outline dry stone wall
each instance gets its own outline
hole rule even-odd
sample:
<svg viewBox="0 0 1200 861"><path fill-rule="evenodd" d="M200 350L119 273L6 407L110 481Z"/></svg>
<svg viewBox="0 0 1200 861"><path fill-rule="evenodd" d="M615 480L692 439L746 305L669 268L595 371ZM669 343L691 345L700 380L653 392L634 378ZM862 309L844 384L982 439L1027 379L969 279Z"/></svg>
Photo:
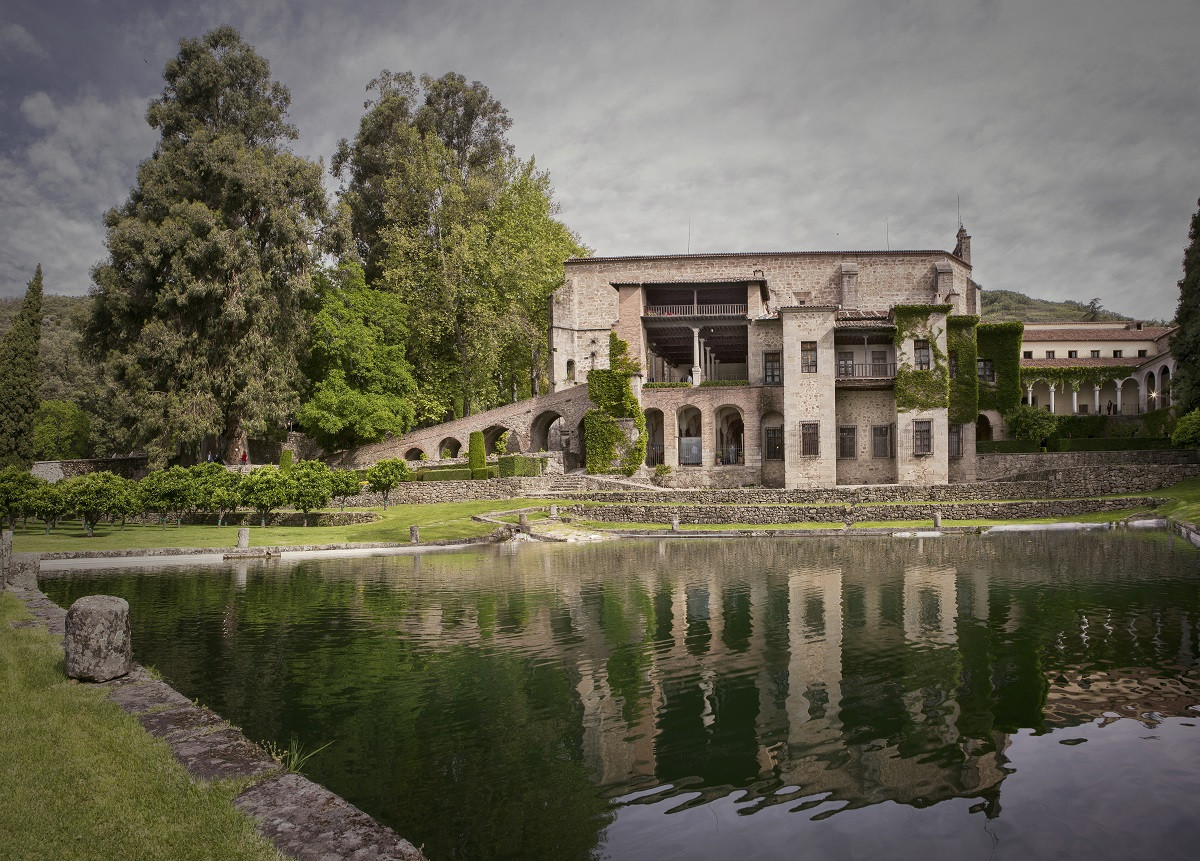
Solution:
<svg viewBox="0 0 1200 861"><path fill-rule="evenodd" d="M1165 449L1161 450L1149 450L1043 453L1001 453L979 454L976 458L976 479L981 482L1007 479L1017 475L1054 470L1069 470L1120 465L1144 466L1193 465L1200 463L1200 451L1193 449Z"/></svg>

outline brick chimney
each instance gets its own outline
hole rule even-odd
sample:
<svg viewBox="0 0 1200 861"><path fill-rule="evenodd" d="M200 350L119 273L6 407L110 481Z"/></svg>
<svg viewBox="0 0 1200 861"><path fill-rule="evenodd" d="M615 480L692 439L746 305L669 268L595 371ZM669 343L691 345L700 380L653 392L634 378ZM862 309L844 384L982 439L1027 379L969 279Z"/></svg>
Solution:
<svg viewBox="0 0 1200 861"><path fill-rule="evenodd" d="M971 237L966 231L961 223L956 236L957 242L953 254L961 259L969 265L971 262Z"/></svg>

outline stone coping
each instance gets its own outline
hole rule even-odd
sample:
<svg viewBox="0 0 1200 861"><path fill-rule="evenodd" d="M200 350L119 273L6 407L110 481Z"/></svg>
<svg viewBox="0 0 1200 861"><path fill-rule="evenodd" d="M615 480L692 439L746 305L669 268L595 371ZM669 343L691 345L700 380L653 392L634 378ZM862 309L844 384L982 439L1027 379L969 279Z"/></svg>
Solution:
<svg viewBox="0 0 1200 861"><path fill-rule="evenodd" d="M136 719L150 735L163 740L195 781L243 779L251 782L234 800L234 806L252 818L258 831L284 853L300 861L325 861L329 859L353 859L357 861L425 861L425 856L414 845L330 791L297 773L286 772L268 753L211 710L194 703L135 663L130 674L107 682L81 685L107 690L107 698ZM66 611L38 590L11 589L37 621L16 623L17 628L44 625L51 634L64 635Z"/></svg>

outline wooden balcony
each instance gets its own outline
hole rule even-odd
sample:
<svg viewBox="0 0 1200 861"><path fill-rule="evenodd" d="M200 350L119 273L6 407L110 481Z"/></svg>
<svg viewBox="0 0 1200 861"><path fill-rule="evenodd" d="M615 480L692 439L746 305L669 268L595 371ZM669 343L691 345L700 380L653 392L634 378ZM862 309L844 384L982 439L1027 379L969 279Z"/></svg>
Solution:
<svg viewBox="0 0 1200 861"><path fill-rule="evenodd" d="M686 304L664 305L649 305L644 308L643 317L722 317L736 316L745 317L748 311L748 305L744 303L724 303L722 304Z"/></svg>

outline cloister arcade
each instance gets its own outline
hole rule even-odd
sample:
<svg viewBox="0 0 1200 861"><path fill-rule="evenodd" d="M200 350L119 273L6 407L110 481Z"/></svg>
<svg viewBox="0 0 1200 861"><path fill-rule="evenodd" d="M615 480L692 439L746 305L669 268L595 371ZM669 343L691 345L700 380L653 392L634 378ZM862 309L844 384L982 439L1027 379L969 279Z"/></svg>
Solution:
<svg viewBox="0 0 1200 861"><path fill-rule="evenodd" d="M1138 370L1128 376L1103 382L1050 380L1037 378L1036 369L1025 368L1022 375L1024 390L1022 402L1061 415L1109 415L1134 416L1171 406L1171 382L1175 360L1167 360Z"/></svg>

